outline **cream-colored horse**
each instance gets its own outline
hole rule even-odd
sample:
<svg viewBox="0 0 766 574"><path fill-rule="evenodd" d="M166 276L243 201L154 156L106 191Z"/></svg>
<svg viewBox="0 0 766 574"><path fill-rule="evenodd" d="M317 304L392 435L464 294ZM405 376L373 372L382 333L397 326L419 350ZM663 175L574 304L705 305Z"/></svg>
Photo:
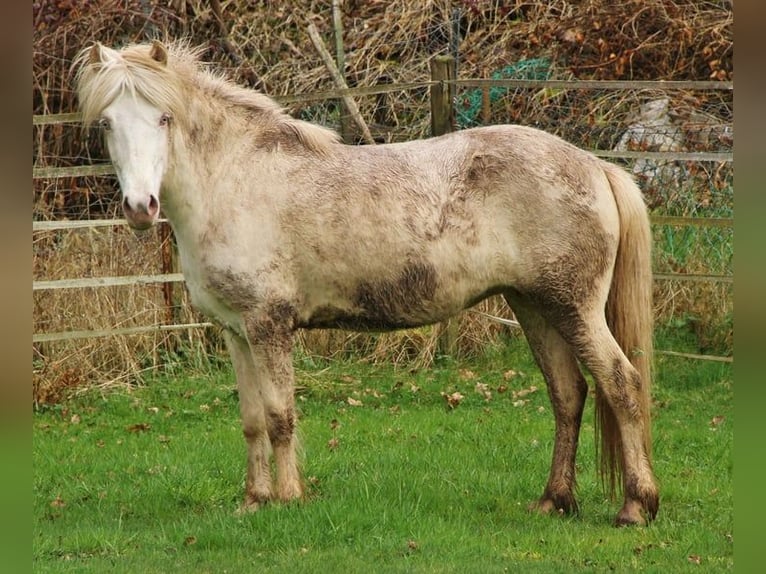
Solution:
<svg viewBox="0 0 766 574"><path fill-rule="evenodd" d="M290 118L273 100L210 73L198 61L199 51L180 43L165 45L157 41L116 51L98 44L83 50L76 62L79 99L85 122L101 125L122 189L124 213L132 226L141 230L155 224L161 206L176 235L184 276L194 304L224 328L236 373L248 459L244 509L255 509L272 498L287 501L303 495L295 451L294 377L291 356L294 334L298 328L398 329L439 322L493 294L503 294L519 320L547 383L556 421L552 468L542 496L533 507L542 512L574 512L575 457L587 386L578 364L585 365L595 379L602 476L611 487L621 480L625 500L615 522L641 525L658 511L658 492L650 461L650 376L652 315L649 222L640 191L624 171L545 132L509 125L472 129L422 141L376 146L345 146L330 130ZM269 473L272 453L276 464L276 480Z"/></svg>

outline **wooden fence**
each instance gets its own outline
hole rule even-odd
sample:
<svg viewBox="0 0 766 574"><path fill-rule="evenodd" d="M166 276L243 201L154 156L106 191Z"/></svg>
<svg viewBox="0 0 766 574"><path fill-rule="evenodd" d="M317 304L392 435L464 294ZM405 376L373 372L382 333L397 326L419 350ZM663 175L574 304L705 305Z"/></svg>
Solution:
<svg viewBox="0 0 766 574"><path fill-rule="evenodd" d="M449 109L439 110L439 106L451 105L456 87L546 88L590 90L671 90L734 90L731 82L704 81L700 82L674 81L584 81L489 79L457 79L433 65L431 81L337 89L308 94L274 97L282 105L335 99L368 96L390 92L427 88L431 91L433 119L432 128L436 134L445 130L451 114ZM75 277L66 279L33 281L33 291L88 288L121 285L171 284L184 282L183 273L163 273L159 274L85 278ZM154 325L116 329L34 333L32 343L124 335L144 332L204 328L212 325L206 322ZM606 158L641 159L694 162L733 162L733 152L666 152L591 150L595 155ZM33 179L50 179L89 176L109 176L115 173L110 163L65 167L33 167ZM119 226L127 223L122 219L73 221L33 221L33 232ZM657 225L696 226L728 228L733 227L733 218L717 218L652 216L652 223ZM692 281L733 283L733 275L665 273L655 273L655 281ZM33 116L33 127L79 122L80 116L77 112ZM732 357L721 357L694 355L664 351L669 354L731 362Z"/></svg>

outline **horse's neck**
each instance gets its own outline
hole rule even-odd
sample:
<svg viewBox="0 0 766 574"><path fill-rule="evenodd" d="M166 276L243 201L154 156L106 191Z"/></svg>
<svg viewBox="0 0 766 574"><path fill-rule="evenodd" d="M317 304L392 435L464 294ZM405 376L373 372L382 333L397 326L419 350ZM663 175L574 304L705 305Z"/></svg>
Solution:
<svg viewBox="0 0 766 574"><path fill-rule="evenodd" d="M214 199L213 189L208 182L202 166L203 161L192 162L186 157L182 156L187 152L175 150L164 180L161 196L164 212L170 222L179 240L184 243L194 242L195 238L204 234L211 224L211 219L214 213L210 205Z"/></svg>
<svg viewBox="0 0 766 574"><path fill-rule="evenodd" d="M203 282L204 270L206 263L203 258L208 230L215 224L211 219L211 213L205 197L200 192L199 183L184 180L194 180L187 175L186 177L177 178L173 177L162 191L163 200L163 210L173 230L180 259L181 269L185 276L189 288L196 291Z"/></svg>

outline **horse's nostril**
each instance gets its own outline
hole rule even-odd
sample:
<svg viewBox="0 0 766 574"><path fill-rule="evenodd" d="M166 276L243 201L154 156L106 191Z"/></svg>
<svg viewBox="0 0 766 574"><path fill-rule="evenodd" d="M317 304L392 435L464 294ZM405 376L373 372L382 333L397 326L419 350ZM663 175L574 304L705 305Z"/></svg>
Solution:
<svg viewBox="0 0 766 574"><path fill-rule="evenodd" d="M151 195L150 198L148 206L148 213L152 214L156 213L159 209L159 203L157 198L153 195Z"/></svg>

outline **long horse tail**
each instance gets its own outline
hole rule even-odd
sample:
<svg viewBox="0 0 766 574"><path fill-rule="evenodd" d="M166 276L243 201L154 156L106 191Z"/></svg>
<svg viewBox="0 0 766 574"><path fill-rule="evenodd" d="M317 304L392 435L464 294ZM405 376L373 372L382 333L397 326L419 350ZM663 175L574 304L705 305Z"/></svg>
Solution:
<svg viewBox="0 0 766 574"><path fill-rule="evenodd" d="M619 242L611 285L606 306L606 319L613 336L640 376L641 386L638 392L644 433L643 440L646 454L651 465L651 446L650 397L652 370L653 338L653 283L651 267L651 233L648 213L640 190L630 175L618 166L603 162L603 168L612 190L619 214ZM614 497L616 483L622 486L621 479L624 474L624 462L621 437L615 414L603 393L597 385L595 396L595 424L598 468L602 483L607 486L609 494Z"/></svg>

